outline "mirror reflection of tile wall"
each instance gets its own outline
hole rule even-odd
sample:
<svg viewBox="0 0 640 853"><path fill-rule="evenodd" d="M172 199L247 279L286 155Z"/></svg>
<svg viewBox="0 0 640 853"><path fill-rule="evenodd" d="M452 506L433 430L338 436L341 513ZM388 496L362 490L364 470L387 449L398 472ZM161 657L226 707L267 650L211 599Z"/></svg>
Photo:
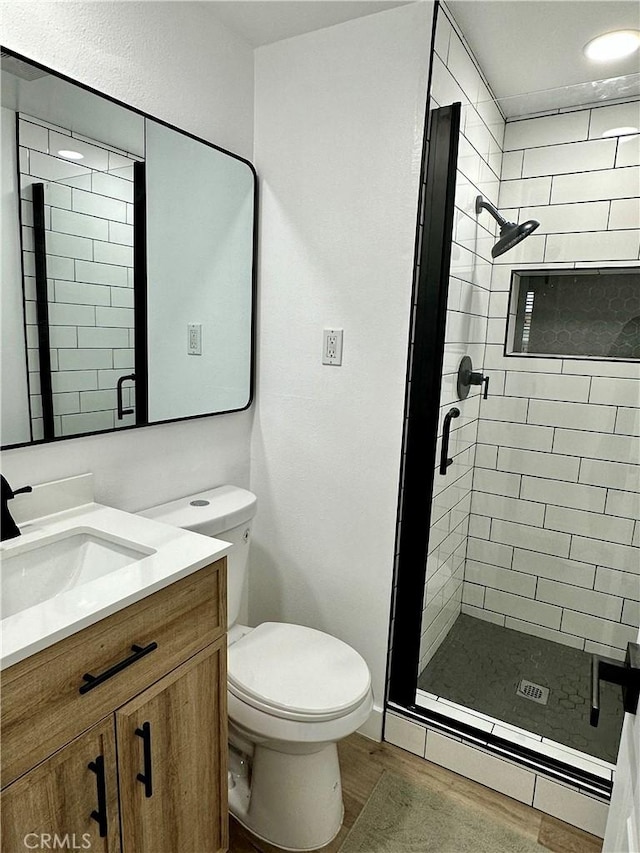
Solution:
<svg viewBox="0 0 640 853"><path fill-rule="evenodd" d="M55 436L66 436L135 424L135 412L117 420L116 379L134 371L133 230L133 165L135 157L98 141L74 137L69 131L21 113L18 132L21 180L21 204L25 290L25 311L33 440L43 438L42 403L40 396L33 231L32 184L44 182L46 248L54 424ZM133 385L124 385L123 404L127 409L135 406ZM80 163L55 154L68 148L84 155Z"/></svg>

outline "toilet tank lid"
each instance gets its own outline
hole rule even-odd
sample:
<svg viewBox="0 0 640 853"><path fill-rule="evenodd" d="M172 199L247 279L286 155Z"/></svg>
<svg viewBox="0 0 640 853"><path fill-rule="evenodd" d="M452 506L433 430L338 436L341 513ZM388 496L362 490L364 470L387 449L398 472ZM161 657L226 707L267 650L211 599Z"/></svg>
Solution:
<svg viewBox="0 0 640 853"><path fill-rule="evenodd" d="M211 536L215 536L251 520L255 514L257 506L257 498L251 491L235 486L225 485L210 490L185 497L141 511L139 515L181 528Z"/></svg>

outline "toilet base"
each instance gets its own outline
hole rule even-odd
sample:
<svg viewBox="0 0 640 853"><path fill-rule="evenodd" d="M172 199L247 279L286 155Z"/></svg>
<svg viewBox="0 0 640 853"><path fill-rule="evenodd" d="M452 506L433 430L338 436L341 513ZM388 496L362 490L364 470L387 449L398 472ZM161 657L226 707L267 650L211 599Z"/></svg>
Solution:
<svg viewBox="0 0 640 853"><path fill-rule="evenodd" d="M262 840L289 851L306 851L320 848L333 840L341 828L344 812L337 747L335 743L320 745L316 751L297 754L280 752L263 745L255 745L251 769L251 781L240 778L229 792L229 809L238 822Z"/></svg>

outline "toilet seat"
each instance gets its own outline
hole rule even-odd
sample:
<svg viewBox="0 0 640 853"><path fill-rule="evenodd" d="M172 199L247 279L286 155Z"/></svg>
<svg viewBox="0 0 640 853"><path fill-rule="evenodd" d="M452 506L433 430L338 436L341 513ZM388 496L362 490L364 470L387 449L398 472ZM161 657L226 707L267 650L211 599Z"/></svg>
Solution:
<svg viewBox="0 0 640 853"><path fill-rule="evenodd" d="M339 719L349 714L361 705L370 694L370 674L366 663L358 653L344 642L323 632L302 626L283 623L266 622L253 629L230 646L228 652L228 691L238 700L273 717L302 722L319 722Z"/></svg>

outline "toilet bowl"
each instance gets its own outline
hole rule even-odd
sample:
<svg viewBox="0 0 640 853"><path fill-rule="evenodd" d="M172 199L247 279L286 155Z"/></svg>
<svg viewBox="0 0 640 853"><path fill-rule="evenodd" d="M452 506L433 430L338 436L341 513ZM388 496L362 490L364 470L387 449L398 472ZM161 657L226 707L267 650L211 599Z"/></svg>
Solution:
<svg viewBox="0 0 640 853"><path fill-rule="evenodd" d="M344 816L337 743L365 723L373 707L370 675L366 662L353 648L337 638L309 627L287 623L265 622L253 628L237 623L245 580L252 519L258 502L252 492L232 486L224 486L144 511L142 515L230 542L234 547L227 557L228 626L229 809L239 822L258 837L288 851L312 850L328 844L338 833Z"/></svg>

